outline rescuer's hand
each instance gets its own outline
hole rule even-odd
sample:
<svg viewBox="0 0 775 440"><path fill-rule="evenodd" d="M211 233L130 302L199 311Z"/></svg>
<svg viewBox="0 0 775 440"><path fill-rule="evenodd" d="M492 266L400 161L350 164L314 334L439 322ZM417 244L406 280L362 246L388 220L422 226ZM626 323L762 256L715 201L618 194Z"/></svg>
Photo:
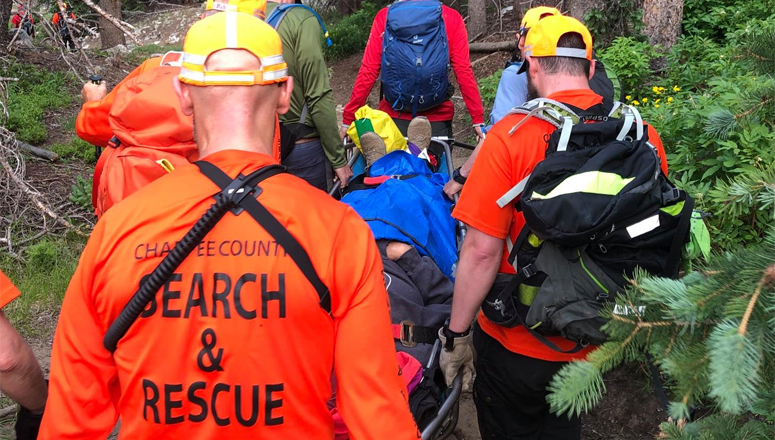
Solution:
<svg viewBox="0 0 775 440"><path fill-rule="evenodd" d="M442 343L442 347L440 358L440 367L444 375L447 385L450 386L457 375L462 373L462 385L464 391L470 390L475 376L474 363L474 352L472 336L474 332L469 332L466 336L454 338L451 350L447 351L447 340L442 327L439 331L439 336Z"/></svg>
<svg viewBox="0 0 775 440"><path fill-rule="evenodd" d="M345 166L335 169L334 171L337 177L341 183L342 188L346 187L353 175L353 171L349 165L343 165Z"/></svg>
<svg viewBox="0 0 775 440"><path fill-rule="evenodd" d="M107 89L105 81L101 81L98 85L91 82L88 82L83 86L82 93L83 102L94 101L99 101L103 99L107 94Z"/></svg>

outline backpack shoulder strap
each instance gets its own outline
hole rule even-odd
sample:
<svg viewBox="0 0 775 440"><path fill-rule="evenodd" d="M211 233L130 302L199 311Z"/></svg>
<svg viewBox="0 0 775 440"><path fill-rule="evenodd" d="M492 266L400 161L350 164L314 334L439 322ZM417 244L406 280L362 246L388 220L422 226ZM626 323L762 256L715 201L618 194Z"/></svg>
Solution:
<svg viewBox="0 0 775 440"><path fill-rule="evenodd" d="M180 51L169 51L163 55L160 62L160 66L175 66L179 67L182 66L182 61L184 53Z"/></svg>
<svg viewBox="0 0 775 440"><path fill-rule="evenodd" d="M310 12L317 20L323 32L327 46L331 46L332 42L326 27L321 18L314 9L302 4L297 4L282 4L278 5L266 19L266 23L270 25L275 29L278 29L281 23L289 11L294 8L301 8Z"/></svg>
<svg viewBox="0 0 775 440"><path fill-rule="evenodd" d="M287 253L316 290L319 298L319 304L330 316L331 312L331 299L329 290L318 276L308 255L302 246L290 232L273 216L269 210L254 197L244 197L238 202L238 206L243 209L260 225L266 230ZM234 182L229 176L213 164L205 161L195 161L201 172L224 191ZM276 167L278 171L269 171L274 175L285 171L285 167Z"/></svg>

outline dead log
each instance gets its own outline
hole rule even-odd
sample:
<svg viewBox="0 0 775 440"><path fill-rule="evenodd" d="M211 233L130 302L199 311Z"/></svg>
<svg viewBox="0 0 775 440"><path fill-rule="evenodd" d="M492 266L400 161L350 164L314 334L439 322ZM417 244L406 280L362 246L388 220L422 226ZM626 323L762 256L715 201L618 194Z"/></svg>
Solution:
<svg viewBox="0 0 775 440"><path fill-rule="evenodd" d="M17 145L19 149L29 153L37 157L43 158L51 161L55 161L59 159L59 155L49 150L36 147L17 140Z"/></svg>
<svg viewBox="0 0 775 440"><path fill-rule="evenodd" d="M506 41L502 42L481 42L473 43L469 44L469 52L485 52L512 51L516 46L516 41Z"/></svg>
<svg viewBox="0 0 775 440"><path fill-rule="evenodd" d="M11 416L15 414L17 409L16 405L13 405L0 409L0 419L4 419Z"/></svg>

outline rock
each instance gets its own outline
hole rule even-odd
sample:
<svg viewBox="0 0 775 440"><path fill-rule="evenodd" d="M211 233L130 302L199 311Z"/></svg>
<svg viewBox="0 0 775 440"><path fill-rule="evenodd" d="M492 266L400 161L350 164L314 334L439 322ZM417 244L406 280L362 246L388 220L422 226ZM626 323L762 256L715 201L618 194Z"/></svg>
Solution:
<svg viewBox="0 0 775 440"><path fill-rule="evenodd" d="M111 48L105 50L108 54L112 56L129 53L131 51L124 45L118 45Z"/></svg>

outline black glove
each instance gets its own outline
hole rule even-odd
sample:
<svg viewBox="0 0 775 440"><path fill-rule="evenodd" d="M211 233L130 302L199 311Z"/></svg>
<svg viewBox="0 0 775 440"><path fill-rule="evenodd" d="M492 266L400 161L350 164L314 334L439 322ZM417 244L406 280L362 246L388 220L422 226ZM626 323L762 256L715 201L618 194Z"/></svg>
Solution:
<svg viewBox="0 0 775 440"><path fill-rule="evenodd" d="M20 406L17 416L15 427L16 436L17 440L33 440L37 439L40 426L42 421L43 413L39 414L34 414L25 408Z"/></svg>

